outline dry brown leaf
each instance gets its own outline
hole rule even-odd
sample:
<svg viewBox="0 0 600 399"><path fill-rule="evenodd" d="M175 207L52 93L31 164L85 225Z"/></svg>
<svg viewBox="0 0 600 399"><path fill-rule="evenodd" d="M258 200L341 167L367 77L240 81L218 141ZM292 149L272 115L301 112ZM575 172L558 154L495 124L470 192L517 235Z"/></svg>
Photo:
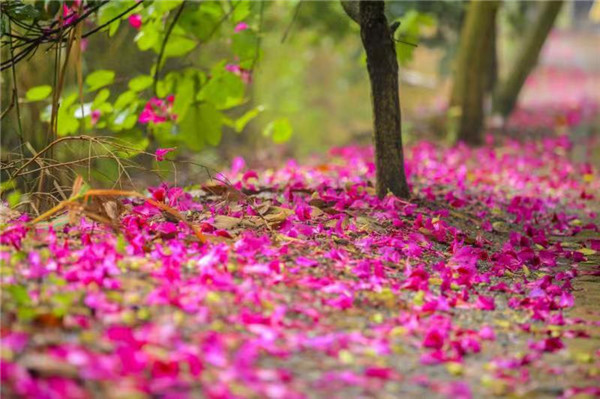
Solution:
<svg viewBox="0 0 600 399"><path fill-rule="evenodd" d="M255 206L255 210L261 215L265 215L269 210L271 206L272 205L268 202L264 202L259 205Z"/></svg>
<svg viewBox="0 0 600 399"><path fill-rule="evenodd" d="M268 213L263 217L269 222L282 222L286 220L288 216L292 215L294 212L293 210L276 206L270 206Z"/></svg>
<svg viewBox="0 0 600 399"><path fill-rule="evenodd" d="M505 223L501 221L497 221L492 223L492 226L494 230L502 233L508 233L510 230L509 226Z"/></svg>
<svg viewBox="0 0 600 399"><path fill-rule="evenodd" d="M330 219L324 223L325 226L332 229L336 227L339 221L338 219ZM348 217L347 219L346 215L342 221L342 228L346 228L348 224Z"/></svg>
<svg viewBox="0 0 600 399"><path fill-rule="evenodd" d="M227 200L236 202L241 200L245 196L241 192L229 186L223 184L217 183L209 183L202 186L200 188L211 195L222 196L226 198Z"/></svg>
<svg viewBox="0 0 600 399"><path fill-rule="evenodd" d="M74 181L72 186L72 190L70 198L74 198L80 192L84 182L82 177L79 175L77 175Z"/></svg>
<svg viewBox="0 0 600 399"><path fill-rule="evenodd" d="M4 204L4 203L0 202L0 225L5 224L11 220L17 218L21 215L20 212L14 210Z"/></svg>
<svg viewBox="0 0 600 399"><path fill-rule="evenodd" d="M310 200L309 199L308 204L314 207L321 208L319 209L329 208L335 203L327 201L326 201L319 198L314 198Z"/></svg>
<svg viewBox="0 0 600 399"><path fill-rule="evenodd" d="M47 313L41 313L36 315L34 319L35 324L41 327L50 328L57 328L63 326L63 318L55 315L55 314L49 312Z"/></svg>
<svg viewBox="0 0 600 399"><path fill-rule="evenodd" d="M233 228L237 226L242 222L241 218L234 217L223 215L218 215L214 217L214 222L213 224L215 228L220 229L228 230Z"/></svg>
<svg viewBox="0 0 600 399"><path fill-rule="evenodd" d="M250 217L246 217L242 220L241 225L245 227L256 228L263 226L264 226L265 223L262 218L261 218L257 216L248 216Z"/></svg>
<svg viewBox="0 0 600 399"><path fill-rule="evenodd" d="M205 235L205 240L212 243L230 243L234 241L232 238L225 237L212 235Z"/></svg>
<svg viewBox="0 0 600 399"><path fill-rule="evenodd" d="M118 222L119 216L120 216L118 208L117 202L112 200L108 200L110 201L107 201L102 204L106 214L114 223Z"/></svg>
<svg viewBox="0 0 600 399"><path fill-rule="evenodd" d="M78 368L75 366L61 361L57 358L49 355L37 353L29 353L31 354L26 354L19 359L19 364L28 370L35 372L46 377L55 376L59 376L71 378L76 378L78 375Z"/></svg>
<svg viewBox="0 0 600 399"><path fill-rule="evenodd" d="M318 217L323 215L324 213L322 210L317 207L313 206L311 206L311 216L314 217Z"/></svg>

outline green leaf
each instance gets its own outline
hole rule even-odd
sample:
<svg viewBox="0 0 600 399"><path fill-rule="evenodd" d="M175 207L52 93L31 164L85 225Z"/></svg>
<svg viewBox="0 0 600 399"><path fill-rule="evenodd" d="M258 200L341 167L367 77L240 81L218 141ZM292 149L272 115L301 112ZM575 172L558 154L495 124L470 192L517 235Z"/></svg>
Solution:
<svg viewBox="0 0 600 399"><path fill-rule="evenodd" d="M4 288L9 294L17 306L17 307L28 306L31 304L31 300L27 290L25 286L21 285L10 285Z"/></svg>
<svg viewBox="0 0 600 399"><path fill-rule="evenodd" d="M264 131L264 135L271 136L272 140L276 143L281 143L285 142L289 140L292 134L292 126L287 118L280 118L268 124Z"/></svg>
<svg viewBox="0 0 600 399"><path fill-rule="evenodd" d="M140 75L130 80L128 85L129 89L135 92L139 92L149 87L153 84L153 79L151 76L147 75Z"/></svg>
<svg viewBox="0 0 600 399"><path fill-rule="evenodd" d="M52 91L52 87L48 85L40 85L42 86L37 86L32 88L26 92L26 99L30 101L38 101L46 99L51 93Z"/></svg>
<svg viewBox="0 0 600 399"><path fill-rule="evenodd" d="M110 90L106 89L101 89L103 90L99 91L94 100L91 107L93 111L93 109L97 109L106 102L110 95Z"/></svg>
<svg viewBox="0 0 600 399"><path fill-rule="evenodd" d="M394 35L396 39L411 43L418 44L421 34L422 27L430 27L435 25L436 21L432 15L420 12L416 10L410 10L402 16L402 18L398 19L401 23ZM401 42L396 42L396 49L398 62L404 66L412 60L415 47Z"/></svg>
<svg viewBox="0 0 600 399"><path fill-rule="evenodd" d="M126 254L126 250L128 242L127 241L124 237L122 233L117 236L117 241L115 245L115 249L118 253L122 254Z"/></svg>
<svg viewBox="0 0 600 399"><path fill-rule="evenodd" d="M18 204L20 203L22 195L20 191L19 190L15 190L10 192L7 196L7 201L9 205L9 207L13 208Z"/></svg>
<svg viewBox="0 0 600 399"><path fill-rule="evenodd" d="M141 130L135 129L129 131L118 134L117 137L124 142L124 144L129 148L116 151L116 155L125 158L129 158L134 156L145 150L149 146L149 141L148 137L143 134Z"/></svg>
<svg viewBox="0 0 600 399"><path fill-rule="evenodd" d="M78 295L76 292L60 291L53 294L51 300L53 306L52 313L58 317L66 315L71 307L73 303L76 299Z"/></svg>
<svg viewBox="0 0 600 399"><path fill-rule="evenodd" d="M133 103L137 102L138 97L136 93L133 91L126 91L119 95L119 96L115 102L114 104L114 108L118 110L121 110Z"/></svg>
<svg viewBox="0 0 600 399"><path fill-rule="evenodd" d="M234 127L236 131L236 132L240 133L250 121L260 114L260 113L265 110L263 106L259 106L255 108L248 111L234 122Z"/></svg>
<svg viewBox="0 0 600 399"><path fill-rule="evenodd" d="M13 1L7 4L7 6L2 8L2 12L6 10L8 15L20 21L25 20L35 19L39 17L40 13L34 6L30 4L26 4L22 2Z"/></svg>
<svg viewBox="0 0 600 399"><path fill-rule="evenodd" d="M179 122L180 134L181 138L190 149L197 151L202 149L204 141L213 146L218 145L221 139L222 134L223 118L222 113L215 108L212 104L206 103L202 103L189 109L185 117Z"/></svg>
<svg viewBox="0 0 600 399"><path fill-rule="evenodd" d="M218 32L223 16L223 10L220 3L215 1L210 1L208 2L204 2L193 12L184 12L182 16L180 24L187 32L191 32L198 38L203 41L207 40L212 35Z"/></svg>
<svg viewBox="0 0 600 399"><path fill-rule="evenodd" d="M131 114L126 117L122 125L124 129L130 129L134 127L138 119L138 116L135 114Z"/></svg>
<svg viewBox="0 0 600 399"><path fill-rule="evenodd" d="M67 282L64 278L60 277L53 273L48 275L47 279L49 283L55 286L59 287L63 287L67 285ZM84 190L80 190L80 194L82 191Z"/></svg>
<svg viewBox="0 0 600 399"><path fill-rule="evenodd" d="M118 164L112 159L99 159L93 169L92 167L92 176L96 179L105 183L114 182L118 180L120 175L120 170Z"/></svg>
<svg viewBox="0 0 600 399"><path fill-rule="evenodd" d="M175 98L173 106L173 113L177 115L180 118L184 118L190 106L194 100L195 94L195 81L194 77L189 75L183 77L178 81L177 85L177 89L175 94Z"/></svg>
<svg viewBox="0 0 600 399"><path fill-rule="evenodd" d="M140 50L145 51L153 47L158 42L160 34L159 33L159 25L155 23L145 24L135 37L134 40L137 44Z"/></svg>
<svg viewBox="0 0 600 399"><path fill-rule="evenodd" d="M251 4L253 2L247 1L239 1L236 5L236 6L232 13L231 18L234 23L238 23L241 22L249 16Z"/></svg>
<svg viewBox="0 0 600 399"><path fill-rule="evenodd" d="M396 42L395 45L398 63L401 65L406 65L412 60L415 47L400 42Z"/></svg>
<svg viewBox="0 0 600 399"><path fill-rule="evenodd" d="M89 86L88 89L90 91L94 91L102 87L113 83L115 76L115 72L110 70L98 70L86 76L85 83Z"/></svg>
<svg viewBox="0 0 600 399"><path fill-rule="evenodd" d="M228 109L238 105L244 102L245 86L240 77L224 69L224 65L218 63L218 67L213 68L211 78L202 88L198 95L198 99L213 103L217 109Z"/></svg>
<svg viewBox="0 0 600 399"><path fill-rule="evenodd" d="M105 115L113 112L113 107L110 103L104 102L106 103L99 104L97 108L96 109L100 110L103 115Z"/></svg>
<svg viewBox="0 0 600 399"><path fill-rule="evenodd" d="M22 307L18 309L17 314L17 318L21 321L26 322L30 321L35 317L37 313L35 309L31 307Z"/></svg>
<svg viewBox="0 0 600 399"><path fill-rule="evenodd" d="M257 39L256 34L252 31L248 29L237 33L233 35L232 49L235 55L237 55L240 61L240 63L243 67L244 62L252 62L256 56L257 48Z"/></svg>
<svg viewBox="0 0 600 399"><path fill-rule="evenodd" d="M112 120L111 127L114 131L118 131L130 129L134 127L137 121L138 117L137 113L135 113L135 109L130 108L117 113Z"/></svg>
<svg viewBox="0 0 600 399"><path fill-rule="evenodd" d="M193 50L197 46L197 42L191 39L181 36L170 37L165 47L164 54L164 58L180 57L188 53Z"/></svg>
<svg viewBox="0 0 600 399"><path fill-rule="evenodd" d="M215 107L207 103L201 105L198 110L199 118L202 128L202 132L207 142L211 145L215 146L219 144L222 136L222 114Z"/></svg>
<svg viewBox="0 0 600 399"><path fill-rule="evenodd" d="M97 25L100 26L109 22L117 17L124 12L134 4L135 4L135 0L122 0L118 1L111 1L99 9L98 14ZM131 14L129 13L118 19L106 26L103 30L108 30L110 38L117 32L121 20L126 18Z"/></svg>
<svg viewBox="0 0 600 399"><path fill-rule="evenodd" d="M68 96L62 99L58 112L57 117L57 132L59 136L63 136L74 133L76 132L79 126L79 122L75 116L75 109L72 108L72 106L78 97L78 93L73 93Z"/></svg>
<svg viewBox="0 0 600 399"><path fill-rule="evenodd" d="M156 92L157 96L162 98L165 97L173 92L174 88L177 78L177 74L172 72L167 74L167 76L163 79L158 81Z"/></svg>
<svg viewBox="0 0 600 399"><path fill-rule="evenodd" d="M183 0L161 0L159 1L155 1L153 4L155 8L155 11L159 13L164 13L169 11L175 8L181 4Z"/></svg>

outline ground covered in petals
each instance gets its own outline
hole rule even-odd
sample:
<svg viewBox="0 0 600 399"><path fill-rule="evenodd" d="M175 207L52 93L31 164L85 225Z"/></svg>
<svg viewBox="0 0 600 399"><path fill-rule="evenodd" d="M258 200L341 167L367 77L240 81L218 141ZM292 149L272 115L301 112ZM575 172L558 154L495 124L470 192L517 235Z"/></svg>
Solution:
<svg viewBox="0 0 600 399"><path fill-rule="evenodd" d="M552 397L600 394L600 319L597 307L600 239L597 216L600 180L592 165L571 162L572 143L565 135L525 142L489 140L483 148L446 148L423 141L407 149L407 170L414 198L404 201L390 196L380 201L373 195L374 167L371 148L337 148L319 161L300 165L293 160L277 170L252 170L239 158L225 174L233 186L215 182L197 187L180 188L165 185L149 189L147 201L136 197L104 203L119 226L73 217L74 210L32 227L26 214L6 222L0 235L2 267L2 384L5 395L46 398L237 397L277 398L420 397L470 398L497 395ZM156 202L177 210L188 223L175 217Z"/></svg>

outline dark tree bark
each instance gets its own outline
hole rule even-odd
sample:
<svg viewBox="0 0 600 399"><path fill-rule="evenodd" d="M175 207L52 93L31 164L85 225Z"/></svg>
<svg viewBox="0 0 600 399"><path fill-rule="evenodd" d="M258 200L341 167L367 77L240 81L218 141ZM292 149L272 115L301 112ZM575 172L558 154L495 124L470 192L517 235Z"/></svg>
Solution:
<svg viewBox="0 0 600 399"><path fill-rule="evenodd" d="M351 18L359 22L362 42L367 56L367 66L371 87L371 97L374 121L374 134L376 173L376 193L380 198L385 196L389 192L399 197L406 198L410 195L405 173L401 133L401 116L398 87L398 66L394 44L391 31L384 13L385 9L383 0L372 1L362 0L358 3L358 16L355 15L356 8L342 2L344 8Z"/></svg>
<svg viewBox="0 0 600 399"><path fill-rule="evenodd" d="M469 4L466 17L461 34L450 104L459 110L458 115L458 131L457 140L474 145L481 144L484 118L484 102L486 90L493 80L494 60L490 56L495 50L495 27L496 15L499 3L495 1L472 0Z"/></svg>
<svg viewBox="0 0 600 399"><path fill-rule="evenodd" d="M537 63L538 58L544 43L548 36L562 6L563 1L548 1L540 4L540 10L537 18L528 31L525 37L515 62L508 75L506 80L498 88L494 97L494 110L507 117L512 111L517 101L520 92L527 78Z"/></svg>

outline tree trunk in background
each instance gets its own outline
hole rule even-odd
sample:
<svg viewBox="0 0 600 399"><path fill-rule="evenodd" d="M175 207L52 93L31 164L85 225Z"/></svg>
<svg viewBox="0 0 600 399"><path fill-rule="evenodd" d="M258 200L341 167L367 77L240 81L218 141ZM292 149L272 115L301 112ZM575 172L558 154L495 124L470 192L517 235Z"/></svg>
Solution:
<svg viewBox="0 0 600 399"><path fill-rule="evenodd" d="M401 133L401 114L398 87L398 66L394 44L391 31L384 13L384 0L371 1L361 0L359 4L359 21L362 41L367 57L367 66L371 87L371 95L374 123L375 160L376 164L376 192L379 197L383 197L389 192L399 197L407 198L410 194L405 174Z"/></svg>
<svg viewBox="0 0 600 399"><path fill-rule="evenodd" d="M499 1L470 1L468 8L465 21L462 28L452 91L450 105L458 110L458 129L457 140L476 145L482 142L482 133L484 118L484 100L486 89L489 85L494 68L494 62L490 55L494 49L496 16L499 5Z"/></svg>
<svg viewBox="0 0 600 399"><path fill-rule="evenodd" d="M515 106L519 94L528 76L535 66L544 43L552 28L564 1L549 1L541 3L538 17L529 30L526 35L515 62L508 75L506 81L499 86L494 97L494 109L505 117L509 115Z"/></svg>
<svg viewBox="0 0 600 399"><path fill-rule="evenodd" d="M488 55L487 58L487 65L485 66L486 76L486 80L484 86L484 92L487 94L492 94L497 82L498 78L498 68L497 45L497 24L494 18L494 23L492 24L489 43L487 46Z"/></svg>

